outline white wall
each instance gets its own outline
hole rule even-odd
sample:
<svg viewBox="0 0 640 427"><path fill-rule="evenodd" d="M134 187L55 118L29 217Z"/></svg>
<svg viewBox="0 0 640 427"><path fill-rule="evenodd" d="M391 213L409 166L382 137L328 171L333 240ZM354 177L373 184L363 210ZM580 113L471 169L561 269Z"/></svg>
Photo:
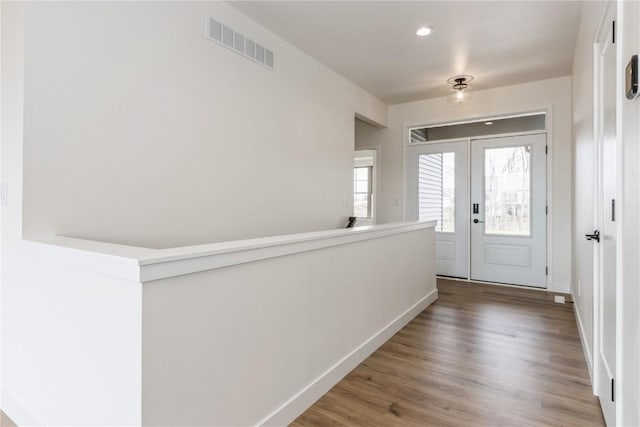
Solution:
<svg viewBox="0 0 640 427"><path fill-rule="evenodd" d="M571 290L575 298L576 309L585 346L589 371L593 370L593 258L594 244L584 238L585 234L593 232L595 228L594 203L597 170L595 164L594 152L595 148L594 133L594 62L593 49L597 29L606 6L606 2L594 2L583 2L581 20L574 54L572 99L573 115L573 196L575 209L573 215L573 243L574 255L572 266L574 278Z"/></svg>
<svg viewBox="0 0 640 427"><path fill-rule="evenodd" d="M228 425L245 426L258 424L285 425L289 423L373 351L433 301L437 295L434 264L434 232L433 226L419 230L311 251L146 283L143 289L143 425Z"/></svg>
<svg viewBox="0 0 640 427"><path fill-rule="evenodd" d="M59 234L152 247L167 247L341 227L351 214L352 160L355 114L382 124L386 123L386 105L222 2L43 2L25 4L25 64L24 223L25 235ZM210 15L275 51L275 71L270 71L206 39L205 18Z"/></svg>
<svg viewBox="0 0 640 427"><path fill-rule="evenodd" d="M378 223L400 221L403 213L403 196L402 147L405 128L409 126L442 123L473 118L491 117L512 113L528 112L552 108L552 115L547 119L552 121L550 154L548 181L553 187L553 197L548 202L552 219L551 230L553 237L550 264L550 291L569 292L571 281L571 256L572 216L571 191L571 76L557 78L475 92L470 100L462 104L448 103L445 97L389 106L389 127L373 134L375 144L380 144L381 182L378 200Z"/></svg>
<svg viewBox="0 0 640 427"><path fill-rule="evenodd" d="M5 252L3 262L7 273L3 277L2 302L2 409L19 425L139 425L141 418L142 363L141 348L141 311L142 285L133 281L116 278L111 272L97 272L83 255L78 256L76 251L53 248L39 243L24 242L12 247L10 255Z"/></svg>
<svg viewBox="0 0 640 427"><path fill-rule="evenodd" d="M352 192L354 113L385 123L387 106L223 3L81 3L39 3L2 2L2 83L1 176L8 185L8 204L2 207L2 293L1 306L2 364L2 408L20 424L101 424L140 424L141 345L140 286L94 271L87 265L70 265L68 260L37 250L22 240L23 225L28 237L64 234L157 247L342 226L352 207L342 205ZM205 16L210 15L264 43L276 52L276 71L264 69L205 39Z"/></svg>

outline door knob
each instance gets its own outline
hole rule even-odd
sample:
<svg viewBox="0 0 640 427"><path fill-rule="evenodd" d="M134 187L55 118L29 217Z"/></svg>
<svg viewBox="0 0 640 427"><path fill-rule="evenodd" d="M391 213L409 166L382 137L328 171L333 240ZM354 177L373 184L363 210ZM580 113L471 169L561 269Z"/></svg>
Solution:
<svg viewBox="0 0 640 427"><path fill-rule="evenodd" d="M473 223L477 224L478 223L482 223L485 221L480 221L479 219L475 218L474 220L473 218Z"/></svg>
<svg viewBox="0 0 640 427"><path fill-rule="evenodd" d="M600 234L599 230L596 230L592 233L594 234L586 234L585 237L588 241L594 240L597 242L601 241L600 240Z"/></svg>

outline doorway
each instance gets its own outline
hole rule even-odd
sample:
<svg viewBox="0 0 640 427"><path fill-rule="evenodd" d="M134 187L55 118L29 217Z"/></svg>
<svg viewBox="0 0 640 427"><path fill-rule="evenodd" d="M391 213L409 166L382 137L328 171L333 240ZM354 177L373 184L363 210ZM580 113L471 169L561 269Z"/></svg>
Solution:
<svg viewBox="0 0 640 427"><path fill-rule="evenodd" d="M481 281L546 288L547 277L546 254L547 241L546 168L546 132L536 132L513 135L480 137L408 145L406 169L406 216L408 220L436 220L436 271L438 275Z"/></svg>

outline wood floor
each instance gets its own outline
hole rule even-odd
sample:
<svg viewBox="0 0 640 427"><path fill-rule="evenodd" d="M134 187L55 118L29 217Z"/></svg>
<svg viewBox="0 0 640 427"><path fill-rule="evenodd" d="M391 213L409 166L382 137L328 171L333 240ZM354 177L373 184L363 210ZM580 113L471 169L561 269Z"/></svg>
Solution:
<svg viewBox="0 0 640 427"><path fill-rule="evenodd" d="M0 427L17 427L17 426L4 412L0 411Z"/></svg>
<svg viewBox="0 0 640 427"><path fill-rule="evenodd" d="M381 347L297 419L291 426L319 426L340 425L379 426L604 426L597 398L593 396L571 304L554 304L544 292L439 280L439 299Z"/></svg>

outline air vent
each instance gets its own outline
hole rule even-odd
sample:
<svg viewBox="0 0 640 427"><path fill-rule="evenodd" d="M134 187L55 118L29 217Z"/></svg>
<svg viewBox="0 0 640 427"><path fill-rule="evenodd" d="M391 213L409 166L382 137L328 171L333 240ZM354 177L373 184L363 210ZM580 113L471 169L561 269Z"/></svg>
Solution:
<svg viewBox="0 0 640 427"><path fill-rule="evenodd" d="M216 20L212 18L207 18L207 38L222 46L226 47L230 50L264 66L270 69L274 69L274 52L266 48L260 44Z"/></svg>

